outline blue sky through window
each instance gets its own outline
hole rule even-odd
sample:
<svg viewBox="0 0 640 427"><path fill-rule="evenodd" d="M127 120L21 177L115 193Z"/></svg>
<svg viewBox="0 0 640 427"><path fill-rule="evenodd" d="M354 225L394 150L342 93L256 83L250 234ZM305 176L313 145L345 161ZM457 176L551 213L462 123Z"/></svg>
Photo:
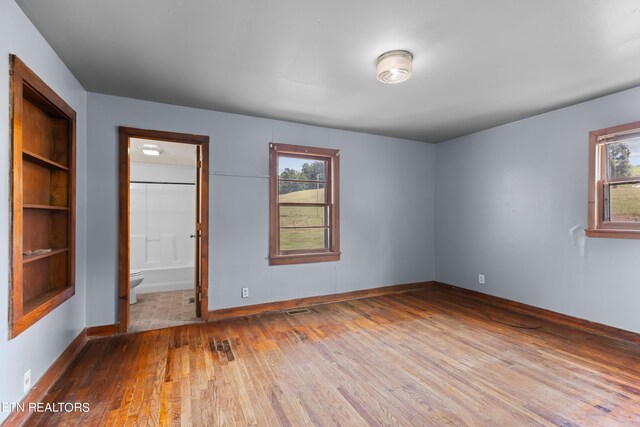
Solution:
<svg viewBox="0 0 640 427"><path fill-rule="evenodd" d="M286 168L293 169L298 172L302 172L302 165L306 163L311 164L319 160L299 158L283 156L280 156L278 163L278 175L280 175Z"/></svg>
<svg viewBox="0 0 640 427"><path fill-rule="evenodd" d="M640 166L640 138L635 138L624 142L628 147L630 151L630 159L629 157L630 163L634 166Z"/></svg>

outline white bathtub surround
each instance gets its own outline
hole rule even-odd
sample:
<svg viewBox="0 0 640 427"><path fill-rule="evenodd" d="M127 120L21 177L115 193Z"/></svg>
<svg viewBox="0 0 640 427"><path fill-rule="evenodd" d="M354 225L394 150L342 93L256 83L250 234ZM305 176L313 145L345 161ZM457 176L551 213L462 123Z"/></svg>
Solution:
<svg viewBox="0 0 640 427"><path fill-rule="evenodd" d="M194 289L195 284L194 281L195 269L194 265L186 266L177 266L154 268L142 269L145 279L136 289L137 294L157 292Z"/></svg>
<svg viewBox="0 0 640 427"><path fill-rule="evenodd" d="M196 193L195 185L181 185L195 183L195 168L191 167L131 163L131 196L130 221L131 269L141 270L144 274L144 282L136 289L136 293L142 293L189 289L194 287L194 271L195 241L191 237L195 230L195 211ZM146 183L135 183L140 180ZM167 184L167 182L176 183L182 184Z"/></svg>

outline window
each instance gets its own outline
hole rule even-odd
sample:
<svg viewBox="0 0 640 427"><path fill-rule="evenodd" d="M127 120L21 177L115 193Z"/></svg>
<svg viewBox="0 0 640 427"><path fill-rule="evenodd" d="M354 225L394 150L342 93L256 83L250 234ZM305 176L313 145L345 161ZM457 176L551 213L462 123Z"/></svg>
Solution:
<svg viewBox="0 0 640 427"><path fill-rule="evenodd" d="M274 265L308 263L340 260L339 240L339 151L328 149L270 143L270 264Z"/></svg>
<svg viewBox="0 0 640 427"><path fill-rule="evenodd" d="M589 203L589 226L587 230L587 236L598 237L640 238L640 122L628 124L591 132L590 136Z"/></svg>

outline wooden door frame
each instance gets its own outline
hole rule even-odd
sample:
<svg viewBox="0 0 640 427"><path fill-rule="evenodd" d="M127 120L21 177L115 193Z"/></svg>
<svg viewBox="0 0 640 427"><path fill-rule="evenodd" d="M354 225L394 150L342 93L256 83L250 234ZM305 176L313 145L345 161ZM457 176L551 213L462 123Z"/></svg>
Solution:
<svg viewBox="0 0 640 427"><path fill-rule="evenodd" d="M118 333L127 333L129 324L130 264L130 225L129 221L130 207L130 138L139 138L186 144L197 145L201 147L202 155L202 164L200 170L200 200L202 224L200 260L201 270L201 319L206 321L208 316L208 266L209 222L208 214L209 204L209 136L133 128L120 126L119 131L119 242L118 285Z"/></svg>

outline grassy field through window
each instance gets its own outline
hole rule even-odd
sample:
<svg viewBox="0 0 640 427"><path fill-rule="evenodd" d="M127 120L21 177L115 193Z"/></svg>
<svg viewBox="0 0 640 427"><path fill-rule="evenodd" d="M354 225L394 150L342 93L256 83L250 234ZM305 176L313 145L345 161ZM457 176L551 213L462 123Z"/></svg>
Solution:
<svg viewBox="0 0 640 427"><path fill-rule="evenodd" d="M611 222L640 222L640 184L620 184L620 185L611 185L610 197L611 205L610 212Z"/></svg>
<svg viewBox="0 0 640 427"><path fill-rule="evenodd" d="M283 251L288 251L318 249L323 250L328 248L327 228L307 228L293 229L281 228L280 233L280 249ZM280 227L324 227L328 226L328 214L327 209L323 206L280 206ZM280 203L323 203L325 200L325 191L323 187L318 189L296 191L284 194L280 194Z"/></svg>

